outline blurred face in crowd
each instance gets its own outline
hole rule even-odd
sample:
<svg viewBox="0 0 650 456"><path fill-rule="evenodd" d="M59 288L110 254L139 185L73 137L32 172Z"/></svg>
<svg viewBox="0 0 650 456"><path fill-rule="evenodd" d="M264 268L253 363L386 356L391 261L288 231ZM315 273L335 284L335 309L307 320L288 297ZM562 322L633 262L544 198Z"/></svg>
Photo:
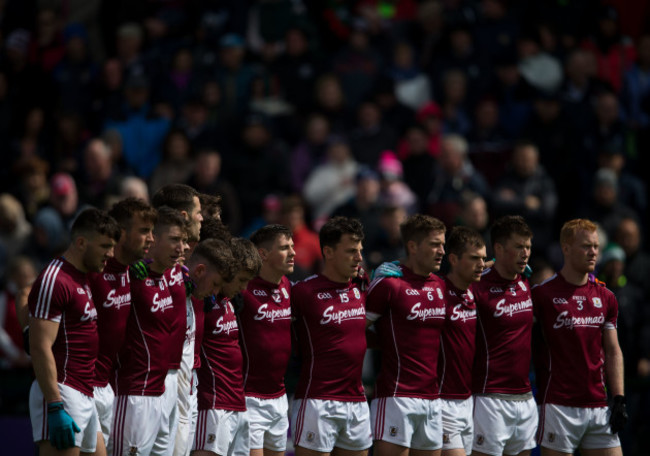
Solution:
<svg viewBox="0 0 650 456"><path fill-rule="evenodd" d="M631 257L638 252L641 244L641 235L638 223L632 219L626 218L621 221L616 232L616 241L623 249L627 257Z"/></svg>

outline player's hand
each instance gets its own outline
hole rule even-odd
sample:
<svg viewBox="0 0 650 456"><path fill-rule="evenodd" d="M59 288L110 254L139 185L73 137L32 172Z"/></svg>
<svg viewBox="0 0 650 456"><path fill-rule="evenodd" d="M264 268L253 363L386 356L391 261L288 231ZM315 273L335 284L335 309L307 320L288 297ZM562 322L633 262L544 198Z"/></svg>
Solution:
<svg viewBox="0 0 650 456"><path fill-rule="evenodd" d="M384 262L373 271L372 279L380 278L385 277L403 277L403 273L399 265L401 264L397 260L392 262Z"/></svg>
<svg viewBox="0 0 650 456"><path fill-rule="evenodd" d="M622 430L625 426L627 424L628 418L625 405L626 403L625 397L621 395L617 395L612 398L609 408L610 410L610 417L609 421L611 432L615 434Z"/></svg>
<svg viewBox="0 0 650 456"><path fill-rule="evenodd" d="M143 259L135 262L130 265L130 269L133 273L136 278L140 280L144 280L149 277L149 273L148 268L146 263Z"/></svg>
<svg viewBox="0 0 650 456"><path fill-rule="evenodd" d="M63 402L54 402L48 404L48 414L47 416L49 432L49 439L53 446L59 450L75 447L75 438L74 434L81 431L70 415L64 409Z"/></svg>

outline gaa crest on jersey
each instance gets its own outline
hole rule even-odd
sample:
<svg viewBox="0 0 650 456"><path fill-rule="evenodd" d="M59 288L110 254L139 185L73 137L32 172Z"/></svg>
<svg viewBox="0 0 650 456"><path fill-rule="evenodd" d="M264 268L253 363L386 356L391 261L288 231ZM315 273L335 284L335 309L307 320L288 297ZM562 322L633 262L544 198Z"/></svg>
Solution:
<svg viewBox="0 0 650 456"><path fill-rule="evenodd" d="M315 433L310 431L307 434L307 440L308 442L312 442L313 441L315 437Z"/></svg>
<svg viewBox="0 0 650 456"><path fill-rule="evenodd" d="M289 299L289 295L286 289L284 288L281 289L283 295L285 299Z"/></svg>
<svg viewBox="0 0 650 456"><path fill-rule="evenodd" d="M593 303L595 308L602 308L602 301L599 297L595 297L593 298L592 299Z"/></svg>
<svg viewBox="0 0 650 456"><path fill-rule="evenodd" d="M355 287L354 289L353 287L353 292L356 299L360 299L361 298L360 291Z"/></svg>
<svg viewBox="0 0 650 456"><path fill-rule="evenodd" d="M82 288L78 287L77 289L77 293L81 295L82 295L86 294L85 290Z"/></svg>
<svg viewBox="0 0 650 456"><path fill-rule="evenodd" d="M390 436L391 436L395 437L398 433L399 429L397 426L390 426L389 430Z"/></svg>
<svg viewBox="0 0 650 456"><path fill-rule="evenodd" d="M484 436L480 434L478 436L477 434L476 441L477 445L482 445L484 442Z"/></svg>
<svg viewBox="0 0 650 456"><path fill-rule="evenodd" d="M130 446L132 447L129 447L128 456L137 456L138 452L138 447L134 446Z"/></svg>
<svg viewBox="0 0 650 456"><path fill-rule="evenodd" d="M216 435L214 434L209 434L207 439L208 443L213 443L216 439Z"/></svg>
<svg viewBox="0 0 650 456"><path fill-rule="evenodd" d="M154 280L152 279L146 279L145 281L145 285L148 286L154 286L155 284Z"/></svg>

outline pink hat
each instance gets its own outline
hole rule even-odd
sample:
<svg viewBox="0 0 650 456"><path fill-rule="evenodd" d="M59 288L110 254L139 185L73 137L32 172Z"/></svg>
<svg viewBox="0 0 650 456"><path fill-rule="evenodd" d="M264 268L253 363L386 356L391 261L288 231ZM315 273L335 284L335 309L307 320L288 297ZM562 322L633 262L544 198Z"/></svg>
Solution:
<svg viewBox="0 0 650 456"><path fill-rule="evenodd" d="M72 193L76 188L74 180L69 174L65 173L58 173L51 177L51 191L54 196L66 196Z"/></svg>
<svg viewBox="0 0 650 456"><path fill-rule="evenodd" d="M378 171L384 178L391 179L401 179L403 172L403 168L402 164L396 156L394 152L389 150L384 150L381 154L378 164Z"/></svg>

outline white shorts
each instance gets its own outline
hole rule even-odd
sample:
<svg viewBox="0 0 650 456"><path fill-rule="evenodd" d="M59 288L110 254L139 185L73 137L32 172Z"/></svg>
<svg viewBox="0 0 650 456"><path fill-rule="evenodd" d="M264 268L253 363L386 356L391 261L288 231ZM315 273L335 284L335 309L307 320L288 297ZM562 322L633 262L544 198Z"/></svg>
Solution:
<svg viewBox="0 0 650 456"><path fill-rule="evenodd" d="M559 452L573 453L577 448L586 449L602 449L620 447L619 435L611 433L609 422L610 413L607 407L591 408L584 408L564 406L552 404L546 404L540 407L540 428L538 436L538 443L542 446Z"/></svg>
<svg viewBox="0 0 650 456"><path fill-rule="evenodd" d="M75 389L58 382L58 388L65 410L82 431L75 434L75 446L80 447L82 452L94 452L96 448L98 427L98 421L93 397L88 396ZM35 380L31 386L29 398L30 415L34 442L39 442L45 440L49 441L49 431L47 423L47 403L38 384Z"/></svg>
<svg viewBox="0 0 650 456"><path fill-rule="evenodd" d="M175 438L173 456L183 456L188 455L191 449L192 440L190 440L191 431L192 411L193 405L196 405L196 391L194 383L195 379L194 372L190 370L189 375L181 369L178 376L178 424Z"/></svg>
<svg viewBox="0 0 650 456"><path fill-rule="evenodd" d="M475 396L474 411L474 431L473 450L492 455L516 455L522 451L534 448L536 444L536 435L538 423L537 407L533 398L521 401L509 400L484 396Z"/></svg>
<svg viewBox="0 0 650 456"><path fill-rule="evenodd" d="M283 453L286 449L287 436L289 424L287 395L284 395L278 398L268 399L264 399L246 396L246 405L249 417L250 425L250 449L266 449Z"/></svg>
<svg viewBox="0 0 650 456"><path fill-rule="evenodd" d="M163 414L158 433L151 454L153 456L171 456L173 452L175 438L178 425L178 369L170 369L167 374L165 380L165 390L161 397L163 402Z"/></svg>
<svg viewBox="0 0 650 456"><path fill-rule="evenodd" d="M369 449L372 445L372 438L368 405L366 401L360 402L347 402L330 400L308 399L294 399L291 409L291 427L294 445L321 452L331 452L335 447L355 451Z"/></svg>
<svg viewBox="0 0 650 456"><path fill-rule="evenodd" d="M470 455L472 451L473 427L473 411L474 399L470 397L466 399L441 399L441 410L443 433L443 450L460 449L464 449L466 455Z"/></svg>
<svg viewBox="0 0 650 456"><path fill-rule="evenodd" d="M436 450L442 448L442 436L441 405L439 399L434 400L418 398L400 397L385 397L374 399L371 404L371 421L374 439L384 441L416 450Z"/></svg>
<svg viewBox="0 0 650 456"><path fill-rule="evenodd" d="M122 456L128 454L150 454L159 432L163 415L163 401L162 396L125 396L117 395L115 401L115 406L113 426L113 432L110 438L114 456Z"/></svg>
<svg viewBox="0 0 650 456"><path fill-rule="evenodd" d="M94 387L94 394L95 406L97 411L98 425L99 425L98 430L102 431L105 445L108 447L109 440L113 419L114 401L115 397L113 389L109 383L105 387Z"/></svg>
<svg viewBox="0 0 650 456"><path fill-rule="evenodd" d="M199 410L196 433L192 450L200 450L213 452L220 456L249 456L250 448L250 433L248 417L246 411L230 411L219 409L212 409L208 410Z"/></svg>

